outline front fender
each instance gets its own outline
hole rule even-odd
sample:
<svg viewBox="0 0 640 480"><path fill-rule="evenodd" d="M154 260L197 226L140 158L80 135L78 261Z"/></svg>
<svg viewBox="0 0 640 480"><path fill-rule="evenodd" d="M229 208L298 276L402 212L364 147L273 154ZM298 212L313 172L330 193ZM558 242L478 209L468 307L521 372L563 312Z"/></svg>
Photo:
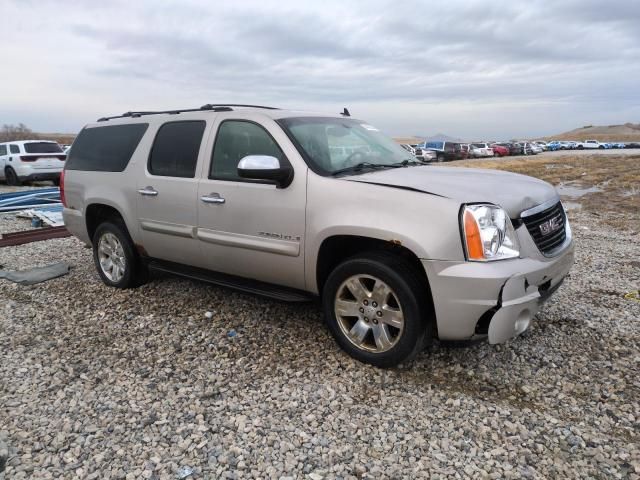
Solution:
<svg viewBox="0 0 640 480"><path fill-rule="evenodd" d="M307 210L307 222L305 236L305 279L308 290L317 292L316 270L320 248L326 239L339 235L360 236L400 244L413 252L419 259L447 259L464 260L464 254L461 242L458 216L460 205L457 201L430 194L388 186L321 177L310 173L308 181Z"/></svg>

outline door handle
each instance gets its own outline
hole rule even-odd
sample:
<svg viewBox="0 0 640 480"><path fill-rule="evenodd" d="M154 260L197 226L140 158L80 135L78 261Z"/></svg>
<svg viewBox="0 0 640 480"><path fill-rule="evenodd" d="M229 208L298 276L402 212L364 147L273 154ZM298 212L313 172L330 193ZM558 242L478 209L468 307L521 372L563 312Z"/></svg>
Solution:
<svg viewBox="0 0 640 480"><path fill-rule="evenodd" d="M224 204L226 200L217 193L210 193L209 195L203 196L200 197L202 202L206 203L219 204Z"/></svg>
<svg viewBox="0 0 640 480"><path fill-rule="evenodd" d="M144 196L156 196L158 195L158 191L156 191L153 187L149 186L148 186L143 189L138 189L138 193Z"/></svg>

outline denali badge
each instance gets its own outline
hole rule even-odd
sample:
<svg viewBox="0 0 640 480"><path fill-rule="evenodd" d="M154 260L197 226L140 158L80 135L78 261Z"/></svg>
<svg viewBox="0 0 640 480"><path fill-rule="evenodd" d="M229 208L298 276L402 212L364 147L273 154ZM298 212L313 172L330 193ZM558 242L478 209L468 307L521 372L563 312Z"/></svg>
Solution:
<svg viewBox="0 0 640 480"><path fill-rule="evenodd" d="M295 241L300 242L301 238L300 236L293 235L289 235L277 233L267 232L262 232L258 232L259 237L260 236L276 239L279 239L291 241Z"/></svg>
<svg viewBox="0 0 640 480"><path fill-rule="evenodd" d="M562 214L552 218L546 221L539 225L539 229L544 236L548 235L556 231L562 227Z"/></svg>

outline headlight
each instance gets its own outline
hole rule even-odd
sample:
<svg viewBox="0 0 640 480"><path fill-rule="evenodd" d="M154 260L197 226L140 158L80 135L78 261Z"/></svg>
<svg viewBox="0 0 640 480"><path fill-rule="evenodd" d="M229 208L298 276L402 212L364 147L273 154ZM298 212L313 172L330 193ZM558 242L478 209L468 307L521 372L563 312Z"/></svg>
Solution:
<svg viewBox="0 0 640 480"><path fill-rule="evenodd" d="M462 218L462 228L468 261L491 261L519 257L519 249L514 229L508 216L502 208L494 205L482 204L478 205L468 205L464 208Z"/></svg>

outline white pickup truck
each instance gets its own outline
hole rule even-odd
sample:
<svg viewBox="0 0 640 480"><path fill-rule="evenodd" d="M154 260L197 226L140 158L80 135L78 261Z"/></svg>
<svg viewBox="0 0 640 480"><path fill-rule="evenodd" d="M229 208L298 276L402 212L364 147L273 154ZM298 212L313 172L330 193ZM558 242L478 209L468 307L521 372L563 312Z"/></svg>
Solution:
<svg viewBox="0 0 640 480"><path fill-rule="evenodd" d="M586 140L582 142L578 142L576 149L603 149L606 147L598 141L596 140Z"/></svg>

